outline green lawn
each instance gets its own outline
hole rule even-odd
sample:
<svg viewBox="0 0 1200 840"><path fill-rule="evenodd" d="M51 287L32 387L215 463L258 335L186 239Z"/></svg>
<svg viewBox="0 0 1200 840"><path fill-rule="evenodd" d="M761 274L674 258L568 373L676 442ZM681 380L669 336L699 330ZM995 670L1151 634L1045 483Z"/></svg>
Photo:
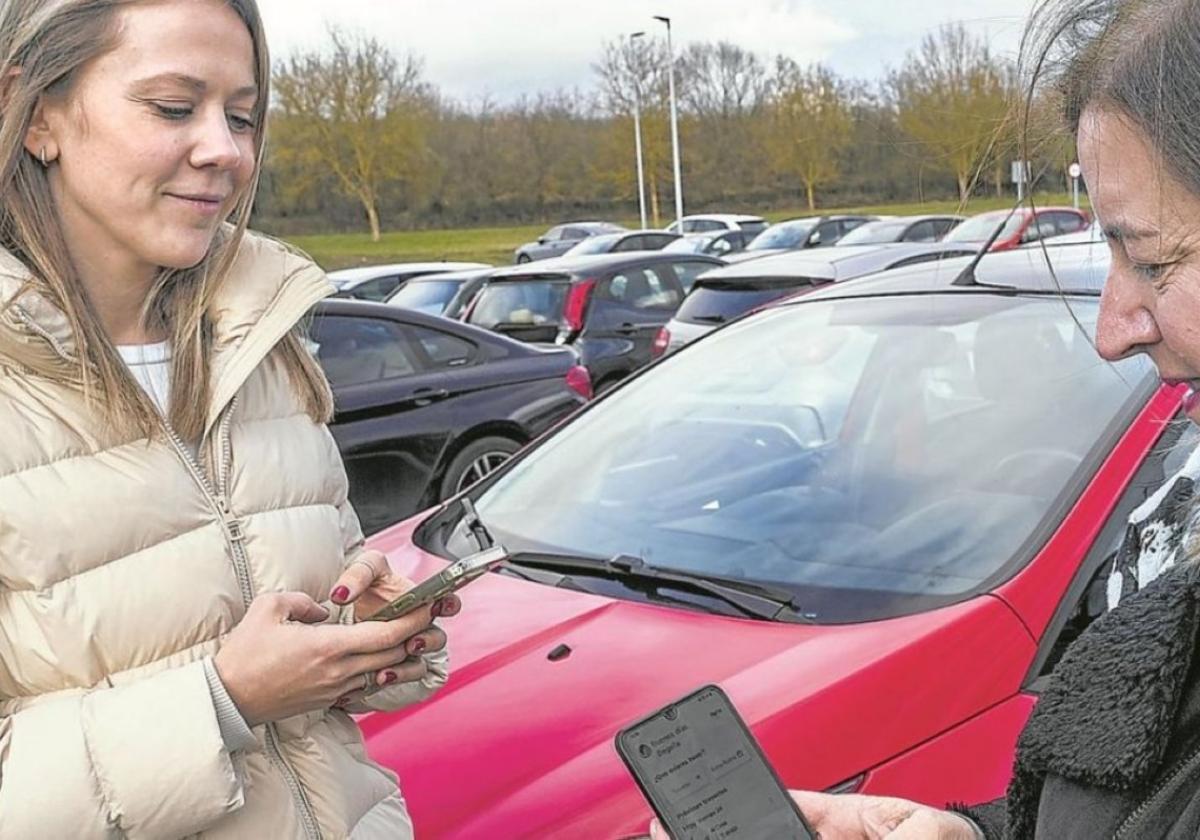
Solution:
<svg viewBox="0 0 1200 840"><path fill-rule="evenodd" d="M333 234L290 237L289 241L308 253L328 270L366 264L436 260L476 261L497 265L511 264L516 247L538 237L549 225L393 232L385 233L378 243L371 242L368 234ZM903 215L960 211L956 201L933 201L922 203L891 204L863 207L820 208L817 212L825 214L857 212L884 215ZM971 214L1011 206L1012 199L981 198L972 201L965 212ZM770 211L763 215L772 222L794 217L811 215L807 210ZM1041 205L1058 204L1069 205L1071 197L1064 195L1038 194L1037 201ZM637 220L628 218L617 220L631 227L637 227Z"/></svg>

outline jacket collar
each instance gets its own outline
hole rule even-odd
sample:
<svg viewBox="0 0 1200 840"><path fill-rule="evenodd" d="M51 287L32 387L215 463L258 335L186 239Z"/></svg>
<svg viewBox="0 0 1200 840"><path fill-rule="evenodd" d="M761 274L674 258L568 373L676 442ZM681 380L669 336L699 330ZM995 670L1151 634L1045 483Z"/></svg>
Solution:
<svg viewBox="0 0 1200 840"><path fill-rule="evenodd" d="M1028 778L1050 773L1089 785L1124 791L1144 786L1160 768L1175 728L1197 644L1197 630L1200 625L1200 571L1194 562L1185 562L1097 621L1066 653L1021 737L1016 774Z"/></svg>
<svg viewBox="0 0 1200 840"><path fill-rule="evenodd" d="M209 427L213 422L260 361L317 301L334 291L323 271L307 258L278 241L259 234L246 233L232 268L214 297L209 313L215 335L212 362L212 401L209 412ZM17 332L25 342L46 344L61 357L72 359L76 346L67 316L34 288L22 289L31 277L27 268L11 254L0 248L0 306L13 300L0 325Z"/></svg>

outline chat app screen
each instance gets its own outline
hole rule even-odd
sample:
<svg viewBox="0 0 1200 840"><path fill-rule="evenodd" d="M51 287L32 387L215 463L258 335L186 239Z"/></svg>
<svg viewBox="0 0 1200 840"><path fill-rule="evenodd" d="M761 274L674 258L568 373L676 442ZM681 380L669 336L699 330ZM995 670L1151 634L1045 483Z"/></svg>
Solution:
<svg viewBox="0 0 1200 840"><path fill-rule="evenodd" d="M811 840L767 766L762 761L722 694L713 688L703 690L677 706L671 706L625 735L626 752L639 769L640 777L652 793L656 806L672 825L676 840Z"/></svg>

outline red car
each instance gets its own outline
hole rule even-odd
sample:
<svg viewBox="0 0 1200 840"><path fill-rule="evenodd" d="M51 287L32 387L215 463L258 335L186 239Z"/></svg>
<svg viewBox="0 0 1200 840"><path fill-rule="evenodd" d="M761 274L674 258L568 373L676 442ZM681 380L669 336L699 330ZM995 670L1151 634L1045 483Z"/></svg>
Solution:
<svg viewBox="0 0 1200 840"><path fill-rule="evenodd" d="M997 798L1009 778L1015 739L1064 646L1104 609L1108 565L1130 510L1183 461L1178 393L1160 386L1149 364L1135 359L1109 366L1096 356L1083 329L1094 324L1102 266L1090 261L1087 245L1054 249L1061 297L1036 251L986 256L971 282L952 283L967 261L934 263L838 285L738 320L654 366L584 410L468 492L491 534L514 554L511 563L463 589L464 611L449 624L452 680L432 702L360 720L371 756L398 772L419 836L430 838L621 838L644 833L651 812L612 747L618 728L706 683L719 683L737 704L787 786L900 795L940 805ZM380 534L374 542L404 574L421 579L477 546L456 500Z"/></svg>
<svg viewBox="0 0 1200 840"><path fill-rule="evenodd" d="M974 244L979 247L987 241L1000 225L1004 226L990 251L1002 251L1014 249L1021 245L1060 235L1075 233L1086 228L1091 222L1090 216L1085 211L1069 207L1037 207L1036 212L1023 206L1011 214L1009 210L990 211L969 218L947 234L942 241Z"/></svg>

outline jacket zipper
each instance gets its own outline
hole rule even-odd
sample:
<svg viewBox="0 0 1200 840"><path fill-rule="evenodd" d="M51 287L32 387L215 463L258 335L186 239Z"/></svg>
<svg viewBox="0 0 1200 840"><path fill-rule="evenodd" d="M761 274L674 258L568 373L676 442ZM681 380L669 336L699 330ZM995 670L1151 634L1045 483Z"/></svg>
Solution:
<svg viewBox="0 0 1200 840"><path fill-rule="evenodd" d="M238 401L235 395L218 428L220 455L216 463L218 484L215 488L198 461L167 419L163 417L163 426L173 447L217 514L230 550L234 569L245 609L249 608L254 595L244 543L245 535L228 502L227 485L228 470L232 459L232 447L230 437L231 418ZM308 840L322 840L322 835L310 802L295 772L287 762L280 748L276 723L272 722L265 725L268 756L283 778L299 811L305 834Z"/></svg>
<svg viewBox="0 0 1200 840"><path fill-rule="evenodd" d="M1197 745L1184 759L1176 763L1173 770L1158 783L1153 790L1131 814L1122 822L1112 840L1121 840L1133 836L1130 832L1133 827L1137 825L1162 794L1169 789L1174 781L1184 774L1195 768L1197 762L1200 758L1200 745Z"/></svg>

